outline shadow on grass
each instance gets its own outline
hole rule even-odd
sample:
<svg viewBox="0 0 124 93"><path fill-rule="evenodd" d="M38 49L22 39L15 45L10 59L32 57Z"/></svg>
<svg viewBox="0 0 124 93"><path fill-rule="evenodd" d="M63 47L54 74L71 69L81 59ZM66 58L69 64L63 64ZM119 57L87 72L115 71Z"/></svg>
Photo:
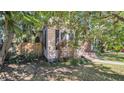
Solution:
<svg viewBox="0 0 124 93"><path fill-rule="evenodd" d="M111 67L107 67L101 64L102 65L98 65L90 64L94 67L89 67L85 68L92 72L92 76L94 72L94 77L97 77L93 79L95 80L102 81L103 80L112 81L110 80L119 81L123 81L124 79L124 75L121 75L121 74L111 70ZM91 80L92 80L92 79L91 78Z"/></svg>
<svg viewBox="0 0 124 93"><path fill-rule="evenodd" d="M86 60L87 59L80 60L82 59L78 59L73 60L67 60L66 62L56 63L58 64L53 64L48 68L49 67L45 68L41 67L43 69L39 69L38 73L36 75L33 79L34 80L61 80L59 81L68 80L77 80L94 81L101 81L108 80L106 81L115 80L124 80L124 75L120 75L120 74L113 71L112 71L110 67L107 67L103 65L96 65L91 62ZM44 73L40 72L43 71Z"/></svg>
<svg viewBox="0 0 124 93"><path fill-rule="evenodd" d="M91 62L85 59L70 59L68 60L64 60L60 62L56 62L51 64L52 63L42 62L44 61L36 63L34 62L33 62L29 64L20 64L22 65L16 64L6 64L3 68L0 73L0 76L1 80L25 80L42 81L48 81L52 80L53 81L57 80L62 81L71 81L69 80L78 81L101 81L122 80L120 81L124 80L124 75L122 75L116 72L112 71L110 67L107 67L103 65L98 65L94 64Z"/></svg>

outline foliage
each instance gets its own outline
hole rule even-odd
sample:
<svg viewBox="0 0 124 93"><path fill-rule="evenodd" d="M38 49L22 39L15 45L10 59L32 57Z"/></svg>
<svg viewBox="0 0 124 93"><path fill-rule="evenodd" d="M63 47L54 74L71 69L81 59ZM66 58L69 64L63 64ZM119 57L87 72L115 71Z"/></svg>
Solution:
<svg viewBox="0 0 124 93"><path fill-rule="evenodd" d="M55 26L58 29L64 28L69 29L70 33L73 33L74 35L74 39L71 39L68 43L68 45L75 49L79 48L85 41L92 43L93 49L94 50L97 52L102 52L110 50L119 51L123 48L124 44L124 24L123 26L124 18L124 12L120 12L104 11L99 12L99 11L54 11L34 11L36 12L30 11L17 11L19 12L9 11L10 12L4 11L6 12L1 12L1 16L2 20L0 20L1 27L3 27L3 31L5 28L5 18L8 22L8 26L7 28L9 31L10 32L15 34L14 40L18 41L18 43L22 42L22 40L26 38L28 42L33 39L33 40L37 37L39 32L41 32L42 27L45 25L51 26ZM4 30L5 37L5 40L7 36Z"/></svg>
<svg viewBox="0 0 124 93"><path fill-rule="evenodd" d="M31 54L23 55L14 55L8 54L5 60L6 62L4 63L15 64L24 64L28 63L35 62L39 59L37 55L33 54L29 53Z"/></svg>
<svg viewBox="0 0 124 93"><path fill-rule="evenodd" d="M73 58L68 60L70 63L70 65L75 66L83 64L85 64L89 63L88 60L81 58L77 59Z"/></svg>

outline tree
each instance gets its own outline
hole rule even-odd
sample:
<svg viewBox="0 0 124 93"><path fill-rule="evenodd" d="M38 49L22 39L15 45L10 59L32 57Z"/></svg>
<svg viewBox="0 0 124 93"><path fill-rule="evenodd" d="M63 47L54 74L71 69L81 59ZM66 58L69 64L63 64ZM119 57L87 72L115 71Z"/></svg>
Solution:
<svg viewBox="0 0 124 93"><path fill-rule="evenodd" d="M22 26L24 23L28 26L33 25L31 26L38 28L39 26L39 28L41 27L39 19L37 15L37 13L33 12L10 12L12 11L8 12L7 11L5 12L1 12L1 14L4 18L3 19L4 25L3 23L4 27L4 32L3 30L4 34L5 37L4 38L4 43L2 49L0 60L0 64L3 64L5 59L8 52L8 50L11 46L12 41L14 36L14 34L19 34L23 32L24 30ZM27 27L25 31L27 30L28 31Z"/></svg>

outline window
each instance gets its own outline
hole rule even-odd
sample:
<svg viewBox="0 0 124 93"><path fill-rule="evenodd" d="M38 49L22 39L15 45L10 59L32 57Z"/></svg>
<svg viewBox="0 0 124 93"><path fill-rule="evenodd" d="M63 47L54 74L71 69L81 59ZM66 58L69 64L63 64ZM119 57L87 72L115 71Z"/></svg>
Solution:
<svg viewBox="0 0 124 93"><path fill-rule="evenodd" d="M69 40L73 40L74 38L74 34L72 33L61 32L61 40L63 41L64 40L68 41Z"/></svg>
<svg viewBox="0 0 124 93"><path fill-rule="evenodd" d="M73 40L74 38L74 34L73 33L69 33L69 40Z"/></svg>

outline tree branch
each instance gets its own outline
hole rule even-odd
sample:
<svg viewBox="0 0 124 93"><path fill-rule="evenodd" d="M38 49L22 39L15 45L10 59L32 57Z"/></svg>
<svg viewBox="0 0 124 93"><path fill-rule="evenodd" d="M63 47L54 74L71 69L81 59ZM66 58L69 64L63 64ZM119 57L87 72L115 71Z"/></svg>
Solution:
<svg viewBox="0 0 124 93"><path fill-rule="evenodd" d="M116 14L112 14L113 16L117 18L121 21L124 22L124 17L122 17Z"/></svg>

